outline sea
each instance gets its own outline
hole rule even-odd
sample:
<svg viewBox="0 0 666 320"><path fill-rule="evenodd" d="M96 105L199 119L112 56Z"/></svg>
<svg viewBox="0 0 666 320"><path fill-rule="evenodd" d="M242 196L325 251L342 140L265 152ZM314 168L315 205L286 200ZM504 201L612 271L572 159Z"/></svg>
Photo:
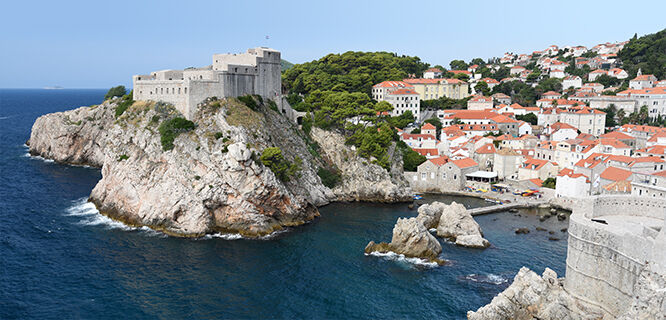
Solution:
<svg viewBox="0 0 666 320"><path fill-rule="evenodd" d="M101 176L100 169L59 164L47 159L30 156L26 145L35 119L41 115L101 103L106 90L84 90L0 89L0 319L362 319L465 319L467 310L474 310L490 302L494 296L506 288L521 267L526 266L540 274L547 266L563 277L565 264L567 221L561 222L553 218L540 223L535 211L501 212L475 217L492 246L484 250L461 248L443 240L442 258L450 262L445 266L437 266L395 255L364 255L364 248L369 241L390 241L396 218L417 216L406 204L336 203L320 208L321 217L311 223L258 239L245 239L235 234L216 234L196 239L170 237L150 229L129 227L101 215L86 199ZM468 209L491 204L477 198L426 195L423 201L462 202ZM518 235L513 232L517 227L529 227L532 233ZM551 230L554 234L534 229L538 226ZM559 237L560 241L549 241L548 237Z"/></svg>

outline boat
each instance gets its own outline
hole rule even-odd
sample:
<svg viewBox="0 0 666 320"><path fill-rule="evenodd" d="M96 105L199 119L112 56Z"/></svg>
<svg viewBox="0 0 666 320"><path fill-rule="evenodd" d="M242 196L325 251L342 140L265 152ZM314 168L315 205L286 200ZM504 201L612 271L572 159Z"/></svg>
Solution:
<svg viewBox="0 0 666 320"><path fill-rule="evenodd" d="M413 200L420 200L424 198L420 195L416 194L417 195L413 195Z"/></svg>

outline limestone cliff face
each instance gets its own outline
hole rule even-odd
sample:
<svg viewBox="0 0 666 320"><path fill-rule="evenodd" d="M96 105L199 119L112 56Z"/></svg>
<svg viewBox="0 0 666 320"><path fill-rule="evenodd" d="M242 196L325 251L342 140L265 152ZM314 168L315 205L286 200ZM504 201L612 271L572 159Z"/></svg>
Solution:
<svg viewBox="0 0 666 320"><path fill-rule="evenodd" d="M506 319L524 320L539 319L549 320L562 319L600 319L604 316L601 310L575 299L564 290L562 280L557 278L557 274L553 270L546 268L541 277L527 268L523 267L516 276L513 283L506 289L494 298L491 303L480 308L476 312L470 311L466 314L469 320L495 319L499 320Z"/></svg>
<svg viewBox="0 0 666 320"><path fill-rule="evenodd" d="M83 107L75 110L45 115L36 120L28 143L32 154L71 164L86 164L102 168L102 178L92 191L90 198L103 214L133 225L146 225L178 236L197 236L213 232L236 232L251 236L263 235L286 226L298 225L311 220L319 214L316 206L325 205L336 196L322 184L316 173L318 161L311 156L293 124L283 117L265 107L259 112L251 110L234 99L223 102L215 108L204 107L195 117L196 129L176 136L173 150L163 151L158 130L159 123L175 115L173 109L152 103L137 102L119 117L115 116L115 103L107 102L95 107ZM288 181L281 181L258 160L262 149L274 146L281 148L285 158L293 163L300 157L300 170Z"/></svg>
<svg viewBox="0 0 666 320"><path fill-rule="evenodd" d="M318 128L313 128L310 135L321 147L322 155L339 169L342 175L341 183L333 189L337 201L361 201L392 202L411 201L412 193L408 181L404 178L402 166L402 156L393 146L389 151L392 166L390 172L379 166L357 155L355 151L349 146L345 145L345 140L343 136L337 133L322 130Z"/></svg>

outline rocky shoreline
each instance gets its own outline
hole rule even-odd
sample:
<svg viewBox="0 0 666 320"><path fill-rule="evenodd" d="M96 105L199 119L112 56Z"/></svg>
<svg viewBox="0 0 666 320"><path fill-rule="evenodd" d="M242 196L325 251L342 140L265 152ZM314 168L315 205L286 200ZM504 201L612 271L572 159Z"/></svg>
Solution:
<svg viewBox="0 0 666 320"><path fill-rule="evenodd" d="M303 132L291 122L259 101L255 110L235 99L211 100L201 106L194 118L195 129L177 135L173 141L173 150L163 150L159 124L179 116L175 110L166 105L150 102L137 101L119 116L116 111L120 98L100 105L40 116L34 123L28 144L30 153L61 163L101 168L102 178L91 192L90 199L102 214L132 226L147 226L173 236L196 237L212 233L238 233L247 237L263 236L286 227L300 225L316 218L319 214L317 207L336 201L402 202L411 200L411 191L402 174L402 165L400 152L391 152L395 163L391 173L360 157L344 143L343 137L338 134L317 129L313 130L312 139L320 146L318 154L310 151ZM262 151L270 146L280 148L284 159L298 167L297 173L287 179L281 179L258 159ZM323 185L316 171L322 167L338 168L342 181L332 189Z"/></svg>

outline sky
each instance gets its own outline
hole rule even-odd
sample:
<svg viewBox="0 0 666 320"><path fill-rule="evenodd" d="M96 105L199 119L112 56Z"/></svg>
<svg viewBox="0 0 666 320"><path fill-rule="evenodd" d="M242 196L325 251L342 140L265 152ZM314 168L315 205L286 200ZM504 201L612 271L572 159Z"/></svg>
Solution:
<svg viewBox="0 0 666 320"><path fill-rule="evenodd" d="M653 33L665 28L666 1L484 1L365 1L361 0L311 1L254 1L248 0L224 1L170 0L56 1L4 0L0 14L0 88L39 88L47 86L61 86L67 88L106 88L120 84L131 86L131 76L158 70L210 65L212 54L244 52L250 47L267 46L281 51L283 58L295 64L315 60L329 53L342 53L348 51L386 51L419 57L427 63L448 67L450 60L497 57L508 51L525 54L552 45L584 45L590 47L598 43L622 41L634 36Z"/></svg>

